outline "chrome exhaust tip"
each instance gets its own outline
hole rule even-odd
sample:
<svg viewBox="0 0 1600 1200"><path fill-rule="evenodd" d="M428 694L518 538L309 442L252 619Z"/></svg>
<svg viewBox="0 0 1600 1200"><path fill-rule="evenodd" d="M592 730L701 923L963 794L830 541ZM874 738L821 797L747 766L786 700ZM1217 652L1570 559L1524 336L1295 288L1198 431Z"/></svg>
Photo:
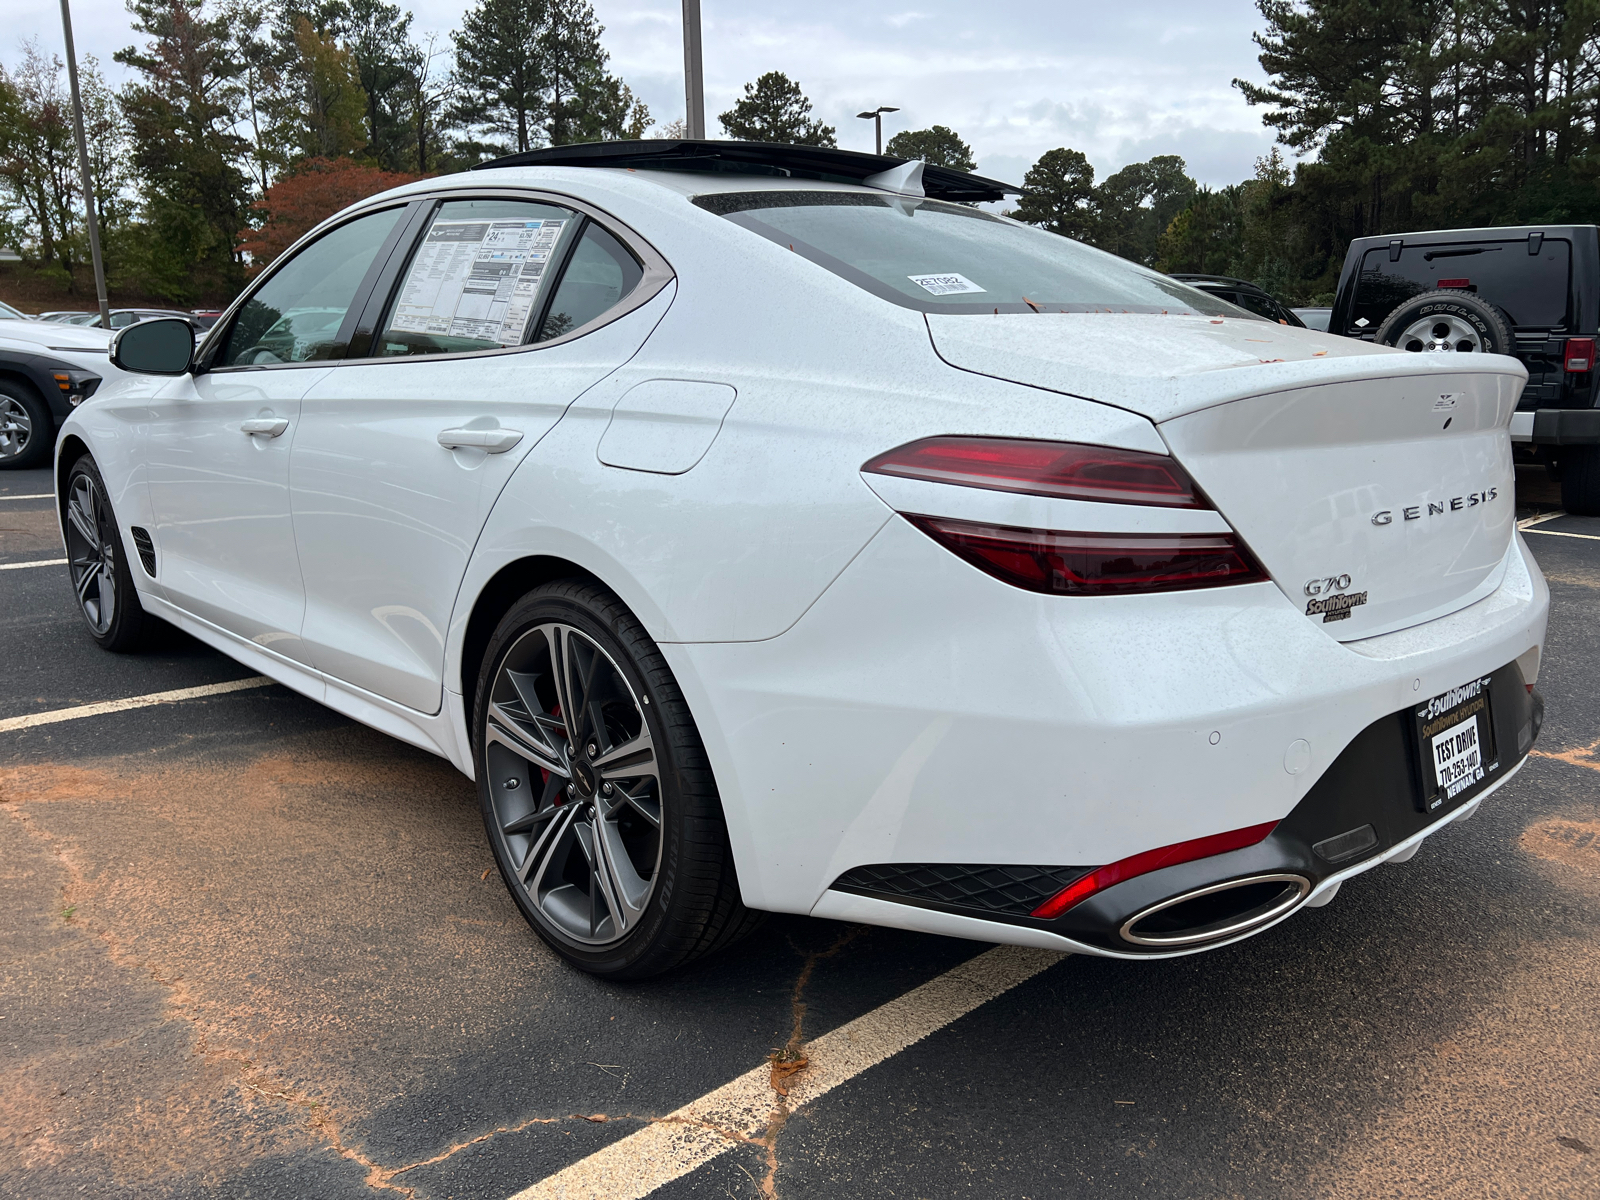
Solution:
<svg viewBox="0 0 1600 1200"><path fill-rule="evenodd" d="M1186 892L1146 908L1125 921L1118 932L1125 941L1136 945L1155 948L1176 948L1196 945L1238 935L1270 922L1298 906L1312 890L1312 880L1293 873L1267 873L1230 880Z"/></svg>

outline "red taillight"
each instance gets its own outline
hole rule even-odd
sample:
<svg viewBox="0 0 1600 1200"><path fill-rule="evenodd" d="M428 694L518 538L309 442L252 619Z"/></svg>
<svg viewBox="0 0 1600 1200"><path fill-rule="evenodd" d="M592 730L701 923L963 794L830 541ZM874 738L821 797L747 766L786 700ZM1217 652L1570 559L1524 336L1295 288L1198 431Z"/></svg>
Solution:
<svg viewBox="0 0 1600 1200"><path fill-rule="evenodd" d="M1170 456L1100 446L1026 439L963 436L939 436L912 442L874 458L863 466L862 471L943 483L1078 500L1194 508L1210 508L1184 469Z"/></svg>
<svg viewBox="0 0 1600 1200"><path fill-rule="evenodd" d="M1077 904L1097 893L1126 880L1167 867L1183 864L1257 844L1266 839L1279 822L1274 821L1142 852L1100 868L1082 877L1047 900L1032 912L1032 917L1048 920L1058 917Z"/></svg>
<svg viewBox="0 0 1600 1200"><path fill-rule="evenodd" d="M1470 288L1470 280L1466 278L1458 278L1456 279L1443 279L1439 280L1437 286L1441 289L1466 289Z"/></svg>
<svg viewBox="0 0 1600 1200"><path fill-rule="evenodd" d="M1595 338L1573 338L1566 341L1564 356L1566 371L1572 373L1591 371L1595 360Z"/></svg>
<svg viewBox="0 0 1600 1200"><path fill-rule="evenodd" d="M1189 589L1262 580L1266 575L1233 534L1144 534L1056 531L1010 527L906 513L907 519L937 541L978 568L1016 586L1037 592L1072 595L1115 595Z"/></svg>

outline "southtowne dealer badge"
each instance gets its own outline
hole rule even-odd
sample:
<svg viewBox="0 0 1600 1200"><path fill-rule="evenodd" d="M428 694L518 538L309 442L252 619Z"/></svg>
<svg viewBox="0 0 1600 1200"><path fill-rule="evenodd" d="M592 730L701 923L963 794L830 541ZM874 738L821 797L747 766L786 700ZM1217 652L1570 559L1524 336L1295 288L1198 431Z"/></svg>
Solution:
<svg viewBox="0 0 1600 1200"><path fill-rule="evenodd" d="M1345 591L1351 585L1351 577L1348 573L1330 577L1322 577L1308 581L1304 586L1304 593L1310 598L1305 611L1308 616L1321 615L1324 624L1349 618L1352 609L1364 605L1369 595L1366 591L1351 593Z"/></svg>

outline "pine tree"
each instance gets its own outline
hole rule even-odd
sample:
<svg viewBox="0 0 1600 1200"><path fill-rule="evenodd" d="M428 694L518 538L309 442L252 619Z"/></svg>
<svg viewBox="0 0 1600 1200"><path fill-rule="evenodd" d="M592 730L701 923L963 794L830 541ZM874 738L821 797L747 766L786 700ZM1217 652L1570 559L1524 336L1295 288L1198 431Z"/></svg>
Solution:
<svg viewBox="0 0 1600 1200"><path fill-rule="evenodd" d="M1187 174L1183 158L1166 154L1141 163L1133 163L1110 175L1096 191L1097 225L1093 242L1100 248L1146 265L1155 263L1160 237L1175 217L1187 207L1198 186Z"/></svg>
<svg viewBox="0 0 1600 1200"><path fill-rule="evenodd" d="M145 287L176 302L236 289L243 276L235 245L243 225L249 180L238 164L249 148L233 131L240 115L238 81L244 67L229 53L227 28L222 20L204 13L202 0L130 0L134 31L147 35L146 48L119 50L115 60L133 68L140 77L123 88L120 101L131 130L146 235L139 239L139 270Z"/></svg>
<svg viewBox="0 0 1600 1200"><path fill-rule="evenodd" d="M511 149L519 152L532 149L541 142L542 125L549 113L546 92L548 84L542 51L549 24L549 0L481 0L463 16L461 28L454 33L456 73L461 85L457 114L462 121L511 138Z"/></svg>
<svg viewBox="0 0 1600 1200"><path fill-rule="evenodd" d="M1016 209L1010 212L1015 219L1040 226L1052 232L1078 240L1093 241L1098 223L1097 200L1094 185L1094 169L1082 152L1066 148L1057 148L1042 155L1026 173L1023 184L1024 194Z"/></svg>
<svg viewBox="0 0 1600 1200"><path fill-rule="evenodd" d="M728 137L740 140L829 147L836 146L836 129L811 116L812 104L797 84L782 73L773 71L763 74L755 82L744 85L744 96L730 110L719 115L719 120Z"/></svg>
<svg viewBox="0 0 1600 1200"><path fill-rule="evenodd" d="M903 131L892 136L885 147L885 153L892 156L923 161L930 164L970 173L977 168L971 149L956 132L939 124L925 130Z"/></svg>

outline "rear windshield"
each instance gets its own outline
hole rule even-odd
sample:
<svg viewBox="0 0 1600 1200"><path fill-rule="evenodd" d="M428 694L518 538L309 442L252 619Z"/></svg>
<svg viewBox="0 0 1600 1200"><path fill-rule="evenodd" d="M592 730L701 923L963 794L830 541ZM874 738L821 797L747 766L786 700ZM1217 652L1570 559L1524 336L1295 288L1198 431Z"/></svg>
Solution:
<svg viewBox="0 0 1600 1200"><path fill-rule="evenodd" d="M1254 315L1165 276L1060 236L953 203L847 192L766 192L701 195L694 203L787 247L877 296L922 311L947 313L1124 311L1142 313L1166 312L1250 318Z"/></svg>
<svg viewBox="0 0 1600 1200"><path fill-rule="evenodd" d="M1514 327L1560 328L1567 323L1571 247L1567 240L1544 239L1537 255L1529 254L1527 238L1512 241L1402 247L1398 261L1390 261L1391 251L1385 246L1366 251L1358 278L1350 320L1360 332L1374 331L1395 307L1416 295L1437 289L1470 291L1504 311Z"/></svg>

